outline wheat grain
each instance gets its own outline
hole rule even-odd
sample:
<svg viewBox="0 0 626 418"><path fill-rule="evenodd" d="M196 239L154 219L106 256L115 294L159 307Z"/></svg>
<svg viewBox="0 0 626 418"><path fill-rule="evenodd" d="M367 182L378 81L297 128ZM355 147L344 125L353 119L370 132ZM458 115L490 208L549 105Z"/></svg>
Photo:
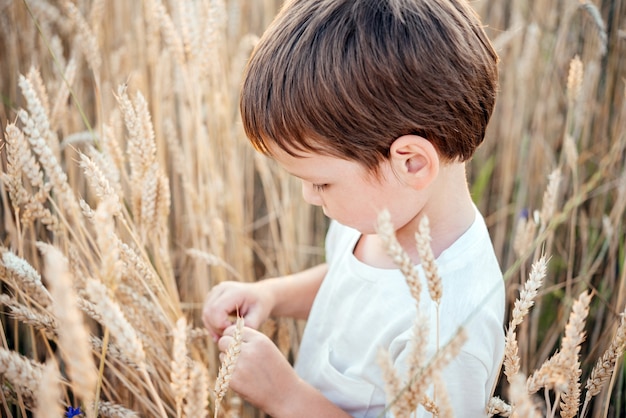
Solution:
<svg viewBox="0 0 626 418"><path fill-rule="evenodd" d="M227 349L223 360L220 366L214 389L215 401L215 418L217 418L221 401L228 389L230 381L235 370L236 364L240 353L242 341L242 332L244 324L243 318L238 317L236 323L235 330L233 336L233 340Z"/></svg>
<svg viewBox="0 0 626 418"><path fill-rule="evenodd" d="M89 333L86 328L77 305L77 297L73 288L73 280L69 271L67 259L58 249L48 244L38 243L37 245L44 257L46 274L53 299L52 311L59 324L58 330L59 336L59 347L66 363L68 373L74 393L88 404L93 401L98 378L91 353L91 348L89 344Z"/></svg>

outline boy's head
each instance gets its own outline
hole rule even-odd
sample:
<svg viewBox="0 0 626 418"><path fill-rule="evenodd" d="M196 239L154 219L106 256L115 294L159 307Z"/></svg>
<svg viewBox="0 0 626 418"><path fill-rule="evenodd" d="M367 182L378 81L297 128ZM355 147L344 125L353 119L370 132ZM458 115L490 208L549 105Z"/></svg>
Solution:
<svg viewBox="0 0 626 418"><path fill-rule="evenodd" d="M244 129L255 147L268 155L275 145L295 156L302 152L313 152L355 161L374 171L387 158L392 141L403 135L416 134L431 141L443 161L466 161L482 141L494 106L497 86L497 56L481 26L477 16L465 0L289 0L254 50L247 68L241 94L241 110Z"/></svg>

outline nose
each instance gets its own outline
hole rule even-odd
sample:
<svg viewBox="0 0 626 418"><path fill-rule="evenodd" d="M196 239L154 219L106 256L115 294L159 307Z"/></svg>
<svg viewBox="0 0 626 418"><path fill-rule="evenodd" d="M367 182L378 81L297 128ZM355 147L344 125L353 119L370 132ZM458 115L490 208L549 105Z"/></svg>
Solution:
<svg viewBox="0 0 626 418"><path fill-rule="evenodd" d="M323 202L319 192L315 190L312 183L307 182L302 180L302 192L304 200L308 203L315 206L322 206Z"/></svg>

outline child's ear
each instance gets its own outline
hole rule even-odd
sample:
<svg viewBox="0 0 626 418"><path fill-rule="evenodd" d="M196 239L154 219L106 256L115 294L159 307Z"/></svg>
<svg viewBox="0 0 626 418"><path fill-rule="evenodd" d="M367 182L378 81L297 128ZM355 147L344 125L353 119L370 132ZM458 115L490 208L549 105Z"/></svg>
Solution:
<svg viewBox="0 0 626 418"><path fill-rule="evenodd" d="M431 142L424 138L416 135L406 135L398 138L393 142L390 148L390 158L393 169L400 178L409 185L417 189L422 189L428 186L437 176L439 169L440 160L436 149Z"/></svg>

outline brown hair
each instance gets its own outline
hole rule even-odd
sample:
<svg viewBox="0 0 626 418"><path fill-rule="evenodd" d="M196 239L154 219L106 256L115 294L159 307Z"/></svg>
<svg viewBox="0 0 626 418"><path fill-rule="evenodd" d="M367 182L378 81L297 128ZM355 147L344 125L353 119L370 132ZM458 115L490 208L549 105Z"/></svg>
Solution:
<svg viewBox="0 0 626 418"><path fill-rule="evenodd" d="M286 4L260 40L247 66L240 99L240 106L244 129L255 148L270 155L269 145L274 144L295 156L304 151L320 153L359 162L373 170L387 157L391 143L402 135L417 134L431 141L443 160L468 160L483 139L494 105L497 86L497 56L481 26L478 16L464 0L292 0Z"/></svg>

